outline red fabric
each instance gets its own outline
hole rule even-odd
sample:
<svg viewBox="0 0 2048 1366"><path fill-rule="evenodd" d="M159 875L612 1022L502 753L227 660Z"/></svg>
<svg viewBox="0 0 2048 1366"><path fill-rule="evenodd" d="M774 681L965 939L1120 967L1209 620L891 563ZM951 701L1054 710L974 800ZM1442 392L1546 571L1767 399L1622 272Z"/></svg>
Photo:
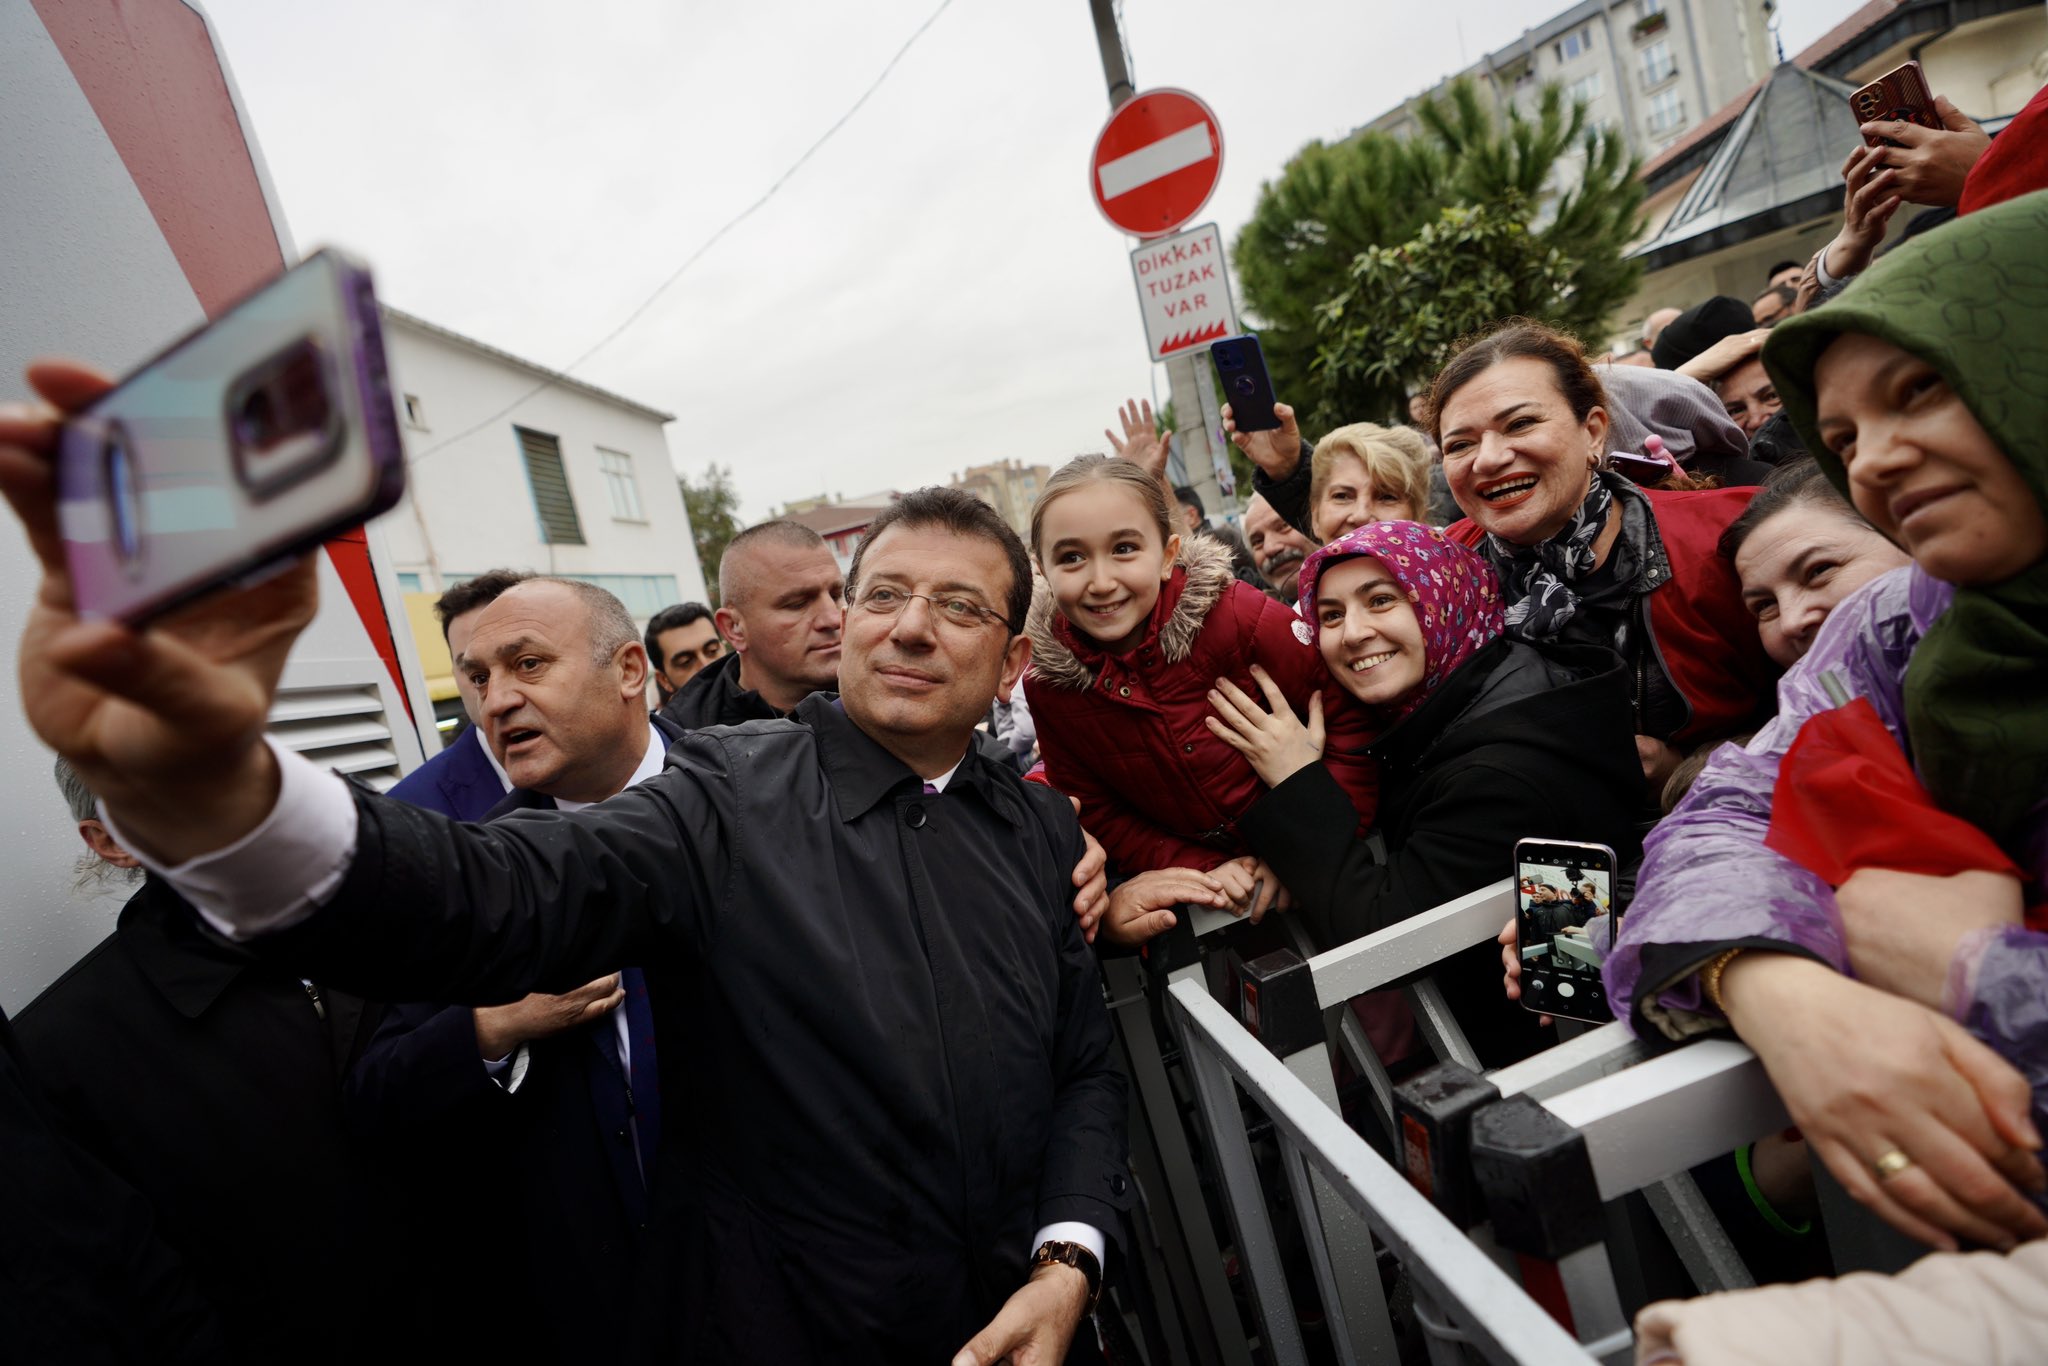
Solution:
<svg viewBox="0 0 2048 1366"><path fill-rule="evenodd" d="M1318 653L1294 628L1301 618L1262 593L1235 580L1211 608L1186 658L1169 663L1159 650L1158 636L1185 588L1185 570L1179 568L1162 590L1145 638L1125 655L1108 655L1080 640L1063 619L1053 623L1060 640L1097 674L1092 688L1057 687L1036 671L1026 676L1026 691L1050 786L1081 801L1081 820L1126 875L1174 865L1206 870L1247 851L1234 822L1265 790L1248 762L1207 729L1208 693L1218 677L1229 678L1252 698L1264 700L1248 669L1255 661L1265 669L1300 714L1311 694L1321 690L1328 733L1325 761L1368 827L1376 805L1376 768L1362 751L1374 736L1366 712L1331 680Z"/></svg>
<svg viewBox="0 0 2048 1366"><path fill-rule="evenodd" d="M1776 671L1764 651L1754 620L1743 606L1739 581L1731 562L1717 552L1720 534L1748 504L1756 489L1744 487L1682 492L1645 489L1674 577L1650 594L1650 631L1666 673L1692 710L1688 722L1668 740L1679 749L1735 733L1768 707L1774 695ZM1468 517L1445 529L1452 538L1476 547L1484 536Z"/></svg>
<svg viewBox="0 0 2048 1366"><path fill-rule="evenodd" d="M1970 870L2022 876L2019 869L1990 837L1965 820L1940 809L1920 783L1904 753L1867 698L1857 698L1842 707L1809 717L1780 763L1766 845L1838 887L1859 869L1878 868L1943 878ZM2029 908L2026 921L2035 929L2048 928L2048 904Z"/></svg>
<svg viewBox="0 0 2048 1366"><path fill-rule="evenodd" d="M1966 214L2048 187L2048 86L2044 86L1994 139L1966 177L1958 205L1958 214Z"/></svg>
<svg viewBox="0 0 2048 1366"><path fill-rule="evenodd" d="M417 726L418 719L412 716L412 702L404 683L390 626L377 585L364 529L358 527L331 538L325 548L374 649L386 667L409 718Z"/></svg>

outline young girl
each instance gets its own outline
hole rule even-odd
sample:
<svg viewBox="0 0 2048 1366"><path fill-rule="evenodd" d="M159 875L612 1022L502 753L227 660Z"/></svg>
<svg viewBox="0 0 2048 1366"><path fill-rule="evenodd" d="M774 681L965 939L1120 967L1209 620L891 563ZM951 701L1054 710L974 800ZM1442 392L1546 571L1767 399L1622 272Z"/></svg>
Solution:
<svg viewBox="0 0 2048 1366"><path fill-rule="evenodd" d="M1368 826L1373 811L1374 773L1362 750L1370 738L1364 713L1333 686L1311 644L1311 630L1296 614L1233 577L1228 549L1210 537L1176 535L1164 485L1132 461L1089 455L1073 459L1050 479L1033 506L1030 541L1046 580L1033 603L1029 627L1034 656L1025 686L1050 784L1081 802L1081 818L1125 875L1176 866L1209 872L1231 900L1257 913L1284 901L1279 879L1246 850L1236 821L1264 789L1249 764L1207 729L1208 695L1221 678L1250 686L1252 664L1261 664L1293 707L1327 718L1329 766Z"/></svg>

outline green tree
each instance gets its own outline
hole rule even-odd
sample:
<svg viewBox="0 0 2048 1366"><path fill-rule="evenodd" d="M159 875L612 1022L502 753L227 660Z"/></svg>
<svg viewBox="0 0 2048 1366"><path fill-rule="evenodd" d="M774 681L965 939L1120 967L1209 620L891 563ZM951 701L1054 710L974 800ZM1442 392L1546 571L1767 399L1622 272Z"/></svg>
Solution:
<svg viewBox="0 0 2048 1366"><path fill-rule="evenodd" d="M731 480L732 469L712 463L700 482L679 474L678 481L691 527L695 550L710 593L716 599L718 570L726 547L742 528L737 512L739 499Z"/></svg>
<svg viewBox="0 0 2048 1366"><path fill-rule="evenodd" d="M1404 394L1425 382L1455 338L1516 312L1574 331L1592 332L1633 293L1642 270L1622 254L1637 234L1643 193L1634 160L1618 132L1587 128L1585 109L1547 85L1531 113L1497 109L1467 80L1416 106L1417 134L1404 140L1371 131L1335 145L1310 144L1264 187L1254 214L1235 242L1232 256L1279 392L1316 425L1405 414Z"/></svg>

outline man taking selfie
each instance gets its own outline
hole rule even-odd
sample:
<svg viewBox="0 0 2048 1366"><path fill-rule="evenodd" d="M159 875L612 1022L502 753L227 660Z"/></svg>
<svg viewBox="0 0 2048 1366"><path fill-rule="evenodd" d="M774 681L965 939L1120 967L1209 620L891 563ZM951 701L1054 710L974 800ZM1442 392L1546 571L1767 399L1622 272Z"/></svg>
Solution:
<svg viewBox="0 0 2048 1366"><path fill-rule="evenodd" d="M1030 568L1021 543L991 508L956 490L919 490L878 518L854 563L838 700L806 698L792 717L688 736L661 773L584 812L518 812L488 826L459 825L346 785L265 740L262 726L289 648L316 605L310 560L258 587L222 592L143 634L77 619L54 521L53 415L21 412L0 421L0 485L27 527L45 574L19 653L29 720L97 792L127 847L166 873L217 926L269 956L385 998L490 1001L579 985L623 962L646 966L662 1067L687 1065L700 1122L664 1124L658 1166L691 1179L656 1182L661 1248L649 1250L661 1294L632 1333L629 1355L647 1359L1019 1363L1085 1359L1076 1337L1131 1194L1125 1163L1126 1084L1114 1064L1098 976L1070 902L1082 837L1065 800L1006 774L970 745L976 722L1023 672ZM105 384L71 367L42 366L30 381L60 410L89 401Z"/></svg>

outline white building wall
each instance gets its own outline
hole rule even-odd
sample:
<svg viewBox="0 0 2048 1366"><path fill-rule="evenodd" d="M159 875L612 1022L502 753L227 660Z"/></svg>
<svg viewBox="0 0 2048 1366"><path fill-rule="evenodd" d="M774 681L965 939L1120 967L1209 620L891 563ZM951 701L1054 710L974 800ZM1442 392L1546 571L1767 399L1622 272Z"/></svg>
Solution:
<svg viewBox="0 0 2048 1366"><path fill-rule="evenodd" d="M204 310L121 156L33 5L0 5L0 195L0 238L8 252L0 283L0 402L28 399L21 368L40 354L76 356L119 375L206 319ZM12 516L0 518L0 745L0 829L6 840L0 859L0 1008L15 1013L110 931L129 888L95 886L73 894L73 866L84 849L51 775L52 754L28 728L16 687L15 653L39 571ZM281 701L297 711L272 728L285 742L373 781L419 762L420 747L401 698L331 564L320 556L321 607L285 665ZM178 151L201 158L216 153L221 137L245 137L233 154L260 157L246 123L239 129L210 124L179 129ZM280 250L288 261L296 255L280 229Z"/></svg>
<svg viewBox="0 0 2048 1366"><path fill-rule="evenodd" d="M675 581L675 601L706 601L705 585L663 429L663 415L571 384L554 383L522 401L545 377L511 360L439 335L401 317L388 317L385 326L394 396L399 398L411 480L406 497L382 523L398 575L419 575L419 591L437 592L454 580L500 566L575 576L667 576ZM550 544L544 540L515 427L555 436L586 544ZM600 448L630 455L642 513L638 520L618 517L598 459ZM669 604L628 601L639 619ZM405 396L416 398L420 425L405 421Z"/></svg>

